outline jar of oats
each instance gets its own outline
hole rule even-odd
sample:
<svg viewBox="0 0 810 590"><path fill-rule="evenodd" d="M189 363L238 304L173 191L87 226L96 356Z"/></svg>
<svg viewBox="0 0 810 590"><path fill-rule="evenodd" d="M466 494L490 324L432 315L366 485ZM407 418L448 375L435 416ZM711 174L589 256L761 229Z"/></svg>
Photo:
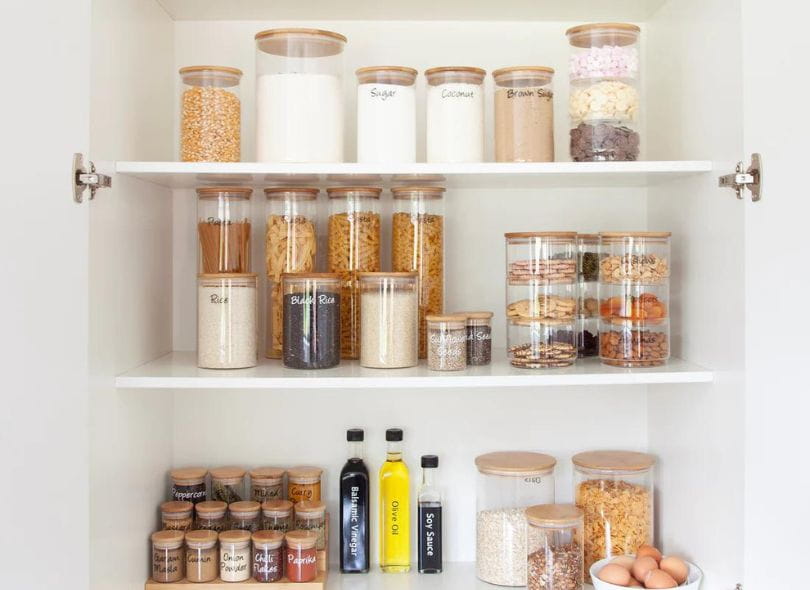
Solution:
<svg viewBox="0 0 810 590"><path fill-rule="evenodd" d="M652 544L653 534L654 494L653 469L656 458L646 453L626 451L592 451L576 454L572 459L574 467L574 490L575 504L584 511L584 566L586 574L586 582L590 583L589 570L592 564L602 559L634 553L641 544Z"/></svg>

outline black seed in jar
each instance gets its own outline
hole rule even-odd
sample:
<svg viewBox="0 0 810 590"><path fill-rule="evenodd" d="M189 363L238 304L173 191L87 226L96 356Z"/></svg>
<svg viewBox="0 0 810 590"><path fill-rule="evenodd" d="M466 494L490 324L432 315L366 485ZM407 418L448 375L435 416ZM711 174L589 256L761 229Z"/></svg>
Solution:
<svg viewBox="0 0 810 590"><path fill-rule="evenodd" d="M491 326L481 326L469 325L466 327L467 333L467 364L475 366L491 364Z"/></svg>
<svg viewBox="0 0 810 590"><path fill-rule="evenodd" d="M318 291L314 293L294 293L284 295L283 322L283 361L285 366L302 369L317 369L337 366L340 360L340 297L337 292Z"/></svg>

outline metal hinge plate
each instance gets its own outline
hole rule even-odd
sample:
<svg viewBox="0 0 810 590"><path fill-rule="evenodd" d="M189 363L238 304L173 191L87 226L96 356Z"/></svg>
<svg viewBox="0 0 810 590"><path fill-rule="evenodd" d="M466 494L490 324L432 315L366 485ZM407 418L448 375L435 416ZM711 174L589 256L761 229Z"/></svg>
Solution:
<svg viewBox="0 0 810 590"><path fill-rule="evenodd" d="M77 203L82 203L85 192L89 190L89 199L92 200L95 196L96 191L101 188L107 188L111 186L112 181L110 176L102 174L96 172L95 166L92 161L88 161L88 166L85 168L83 155L76 152L73 156L73 172L72 177L74 201Z"/></svg>
<svg viewBox="0 0 810 590"><path fill-rule="evenodd" d="M742 161L737 163L735 173L724 175L719 177L719 187L731 188L735 193L738 199L743 199L743 190L747 188L751 194L751 200L755 202L761 200L762 190L762 160L760 154L754 153L751 158L751 163L746 170Z"/></svg>

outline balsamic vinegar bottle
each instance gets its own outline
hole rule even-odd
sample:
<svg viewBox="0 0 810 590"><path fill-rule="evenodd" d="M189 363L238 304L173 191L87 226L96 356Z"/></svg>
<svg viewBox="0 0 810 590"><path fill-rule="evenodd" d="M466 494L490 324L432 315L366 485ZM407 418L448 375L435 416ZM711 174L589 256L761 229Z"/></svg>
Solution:
<svg viewBox="0 0 810 590"><path fill-rule="evenodd" d="M340 565L342 573L368 573L370 560L369 515L369 473L364 461L363 445L364 433L363 429L348 429L346 436L348 443L348 459L341 472L340 479Z"/></svg>
<svg viewBox="0 0 810 590"><path fill-rule="evenodd" d="M438 467L438 457L434 455L425 455L421 457L422 479L418 497L418 572L423 573L442 573L442 511L441 494L435 486L434 475L435 471Z"/></svg>

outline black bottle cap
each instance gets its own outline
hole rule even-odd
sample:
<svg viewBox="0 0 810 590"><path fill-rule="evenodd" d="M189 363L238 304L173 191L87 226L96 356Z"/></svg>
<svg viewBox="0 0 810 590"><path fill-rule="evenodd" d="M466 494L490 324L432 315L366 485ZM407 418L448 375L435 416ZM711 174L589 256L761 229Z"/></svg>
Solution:
<svg viewBox="0 0 810 590"><path fill-rule="evenodd" d="M386 441L391 441L398 442L403 440L403 433L402 429L398 428L391 428L386 430Z"/></svg>
<svg viewBox="0 0 810 590"><path fill-rule="evenodd" d="M437 468L439 463L439 459L437 455L423 455L421 458L421 468Z"/></svg>
<svg viewBox="0 0 810 590"><path fill-rule="evenodd" d="M356 428L352 428L347 430L346 435L346 440L349 442L360 442L364 441L364 430Z"/></svg>

